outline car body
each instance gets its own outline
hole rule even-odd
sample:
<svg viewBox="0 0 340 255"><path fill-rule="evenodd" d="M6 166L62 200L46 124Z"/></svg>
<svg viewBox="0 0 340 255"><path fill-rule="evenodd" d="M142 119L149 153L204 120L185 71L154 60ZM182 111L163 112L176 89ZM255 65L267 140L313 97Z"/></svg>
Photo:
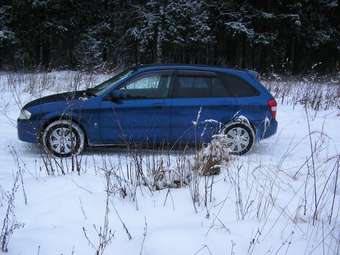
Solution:
<svg viewBox="0 0 340 255"><path fill-rule="evenodd" d="M91 89L47 96L30 102L23 107L17 122L19 140L32 143L39 143L46 128L52 123L59 120L69 120L82 130L86 146L101 146L117 144L146 143L204 143L209 142L217 131L231 123L242 122L250 126L254 134L254 140L259 141L274 134L277 130L276 111L276 102L268 91L257 79L254 73L246 70L239 70L222 67L195 65L167 65L150 65L131 68Z"/></svg>

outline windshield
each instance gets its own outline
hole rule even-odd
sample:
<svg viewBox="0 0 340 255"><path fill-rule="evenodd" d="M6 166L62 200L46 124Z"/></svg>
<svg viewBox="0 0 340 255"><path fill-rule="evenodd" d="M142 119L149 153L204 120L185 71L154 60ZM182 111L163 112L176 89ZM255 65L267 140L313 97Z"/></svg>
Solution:
<svg viewBox="0 0 340 255"><path fill-rule="evenodd" d="M111 78L96 86L90 89L92 93L96 94L97 95L102 95L107 89L111 88L116 84L122 80L130 76L133 72L133 70L132 69L128 69Z"/></svg>

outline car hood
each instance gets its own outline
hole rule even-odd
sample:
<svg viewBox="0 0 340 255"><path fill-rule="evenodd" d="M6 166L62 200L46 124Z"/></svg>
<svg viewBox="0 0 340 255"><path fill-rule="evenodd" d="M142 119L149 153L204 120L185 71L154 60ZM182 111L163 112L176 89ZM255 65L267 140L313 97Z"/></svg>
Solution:
<svg viewBox="0 0 340 255"><path fill-rule="evenodd" d="M60 102L64 102L76 100L86 100L90 95L84 90L80 91L68 92L65 93L55 94L43 97L32 101L26 104L23 108L27 108L47 103Z"/></svg>

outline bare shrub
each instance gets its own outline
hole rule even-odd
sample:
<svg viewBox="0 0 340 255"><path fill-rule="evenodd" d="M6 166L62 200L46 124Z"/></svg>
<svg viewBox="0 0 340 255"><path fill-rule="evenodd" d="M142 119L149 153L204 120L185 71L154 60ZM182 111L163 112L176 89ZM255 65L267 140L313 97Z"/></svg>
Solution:
<svg viewBox="0 0 340 255"><path fill-rule="evenodd" d="M110 206L109 208L110 194L109 187L111 186L110 181L111 183L111 173L112 172L108 171L105 174L106 185L105 188L106 186L105 194L106 192L105 201L105 208L103 224L98 228L94 223L93 228L97 237L96 241L93 240L88 236L87 231L85 227L83 227L83 233L89 244L95 251L96 255L103 255L105 250L111 242L114 237L114 233L110 228L109 220Z"/></svg>
<svg viewBox="0 0 340 255"><path fill-rule="evenodd" d="M15 231L25 226L21 223L17 222L15 212L15 196L17 191L19 187L19 174L17 171L12 188L10 191L5 193L5 203L8 203L7 204L3 219L2 218L2 223L0 235L0 239L1 251L4 252L8 252L8 245L14 232Z"/></svg>
<svg viewBox="0 0 340 255"><path fill-rule="evenodd" d="M41 159L40 164L40 171L44 171L48 176L65 175L66 174L75 172L79 174L87 172L86 171L87 161L86 159L84 163L83 161L83 156L81 155L72 155L71 157L67 158L59 158L54 156L49 153L45 153L45 151L41 151L40 156Z"/></svg>
<svg viewBox="0 0 340 255"><path fill-rule="evenodd" d="M28 204L28 200L25 188L23 176L26 170L25 167L26 169L25 163L20 159L18 154L14 147L10 147L10 152L12 155L15 163L16 163L18 171L17 172L21 186L25 204L26 205Z"/></svg>
<svg viewBox="0 0 340 255"><path fill-rule="evenodd" d="M17 105L21 108L24 102L23 99L28 95L32 98L37 98L52 93L66 92L71 91L80 90L92 87L100 82L104 79L110 77L106 75L100 75L92 73L88 73L77 71L65 71L63 72L26 72L28 73L20 72L12 72L6 73L4 78L6 86L4 89L12 94L15 100Z"/></svg>
<svg viewBox="0 0 340 255"><path fill-rule="evenodd" d="M190 176L190 168L186 167L189 165L186 156L181 153L166 153L163 149L144 150L130 149L122 156L118 154L118 163L113 163L110 158L103 157L103 171L112 171L111 193L118 194L123 198L128 197L135 201L137 188L145 187L148 192L152 193L155 191L168 188L179 188L188 184Z"/></svg>
<svg viewBox="0 0 340 255"><path fill-rule="evenodd" d="M219 174L220 172L221 165L226 166L230 160L229 150L228 149L223 141L223 135L215 135L210 143L203 145L201 149L197 152L194 158L194 166L193 170L198 172L201 175L206 176Z"/></svg>
<svg viewBox="0 0 340 255"><path fill-rule="evenodd" d="M264 81L265 86L266 86L279 103L284 104L296 106L297 105L302 105L308 108L316 111L321 110L325 110L329 109L333 107L339 107L340 96L339 91L339 86L330 82L315 82L315 81L306 79L301 81L282 81L278 80Z"/></svg>

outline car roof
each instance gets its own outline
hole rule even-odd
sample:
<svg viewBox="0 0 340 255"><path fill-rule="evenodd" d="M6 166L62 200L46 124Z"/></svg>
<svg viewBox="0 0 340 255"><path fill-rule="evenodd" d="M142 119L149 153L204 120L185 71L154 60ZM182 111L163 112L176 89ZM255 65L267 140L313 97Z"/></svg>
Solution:
<svg viewBox="0 0 340 255"><path fill-rule="evenodd" d="M230 68L223 66L202 65L194 64L152 64L150 65L144 65L134 66L135 70L142 71L149 71L170 70L183 70L204 71L216 71L232 73L237 73L242 72L247 70L243 70Z"/></svg>

